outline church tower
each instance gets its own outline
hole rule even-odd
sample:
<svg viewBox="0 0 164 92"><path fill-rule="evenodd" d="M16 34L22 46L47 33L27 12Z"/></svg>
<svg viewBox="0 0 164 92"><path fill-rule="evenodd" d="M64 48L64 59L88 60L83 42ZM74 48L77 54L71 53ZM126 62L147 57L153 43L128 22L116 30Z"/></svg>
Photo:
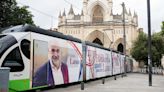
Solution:
<svg viewBox="0 0 164 92"><path fill-rule="evenodd" d="M86 22L99 22L108 21L112 20L112 15L111 17L113 4L112 0L83 0L83 7L84 17L85 15L84 20Z"/></svg>
<svg viewBox="0 0 164 92"><path fill-rule="evenodd" d="M58 31L64 33L64 34L73 36L82 40L93 42L103 46L107 48L111 48L115 50L117 50L121 52L123 51L124 42L123 39L123 13L119 14L113 14L113 0L83 0L83 7L81 11L81 13L77 14L74 12L73 7L74 6L70 5L70 9L66 10L69 12L67 14L65 10L64 9L63 14L59 13ZM125 24L126 42L126 52L129 53L132 47L132 42L138 37L139 29L141 28L138 28L138 16L136 12L133 13L135 14L132 14L130 8L128 12L126 8L125 9Z"/></svg>

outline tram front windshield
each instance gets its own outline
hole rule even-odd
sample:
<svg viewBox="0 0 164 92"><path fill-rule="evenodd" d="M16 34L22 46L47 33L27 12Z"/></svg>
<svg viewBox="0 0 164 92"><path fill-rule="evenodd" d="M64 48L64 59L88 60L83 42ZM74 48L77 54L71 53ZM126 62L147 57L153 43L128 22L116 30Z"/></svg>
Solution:
<svg viewBox="0 0 164 92"><path fill-rule="evenodd" d="M16 39L12 36L10 35L0 35L0 59L4 53L8 48L17 43Z"/></svg>

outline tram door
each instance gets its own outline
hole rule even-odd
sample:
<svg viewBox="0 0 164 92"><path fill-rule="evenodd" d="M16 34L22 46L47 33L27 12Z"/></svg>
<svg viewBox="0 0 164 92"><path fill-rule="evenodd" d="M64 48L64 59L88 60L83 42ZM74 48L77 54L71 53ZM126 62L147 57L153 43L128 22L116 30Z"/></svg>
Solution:
<svg viewBox="0 0 164 92"><path fill-rule="evenodd" d="M34 44L33 49L34 52L32 53L34 54L33 57L33 72L32 76L33 74L32 78L33 76L32 86L35 87L44 86L48 84L46 84L48 77L47 79L48 68L46 69L44 69L44 71L41 70L41 66L42 68L48 60L48 42L43 41L39 40L34 40ZM45 74L39 75L42 74L38 72L40 72L45 72ZM42 76L43 77L38 77L38 76Z"/></svg>

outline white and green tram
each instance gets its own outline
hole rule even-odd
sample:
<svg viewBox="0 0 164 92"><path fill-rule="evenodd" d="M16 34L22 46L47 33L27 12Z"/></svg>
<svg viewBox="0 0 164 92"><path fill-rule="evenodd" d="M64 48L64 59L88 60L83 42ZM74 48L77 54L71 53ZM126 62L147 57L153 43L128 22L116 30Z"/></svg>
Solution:
<svg viewBox="0 0 164 92"><path fill-rule="evenodd" d="M124 59L125 55L115 51L111 51L110 49L91 43L87 42L83 42L79 39L64 35L62 33L49 31L29 25L20 25L18 26L12 27L5 30L0 35L0 67L9 67L10 69L9 80L9 90L10 92L19 91L24 91L34 89L57 85L65 85L69 83L79 82L103 77L110 76L123 73L125 68L124 67ZM49 73L52 72L48 68L41 71L47 71L39 76L40 81L35 81L35 76L38 70L48 61L50 57L48 47L49 49L49 43L52 42L52 41L62 49L61 59L63 64L67 65L68 71L67 70L68 76L63 75L63 80L66 76L68 81L66 84L64 81L60 82L56 81L52 84ZM62 79L57 77L56 77L52 81ZM40 82L44 79L44 83ZM132 63L128 63L129 65ZM130 71L132 70L127 70ZM34 85L37 84L39 85Z"/></svg>

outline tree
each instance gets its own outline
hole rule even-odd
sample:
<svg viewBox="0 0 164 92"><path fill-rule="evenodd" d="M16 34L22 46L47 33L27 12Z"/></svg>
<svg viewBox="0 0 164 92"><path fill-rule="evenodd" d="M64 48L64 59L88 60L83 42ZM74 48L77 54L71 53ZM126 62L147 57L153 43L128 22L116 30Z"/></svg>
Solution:
<svg viewBox="0 0 164 92"><path fill-rule="evenodd" d="M8 27L9 26L14 25L12 26L17 25L24 24L26 23L34 25L34 23L32 19L33 16L32 15L27 9L28 8L27 6L19 7L18 8L17 4L15 0L1 0L0 3L0 28Z"/></svg>
<svg viewBox="0 0 164 92"><path fill-rule="evenodd" d="M164 21L162 22L161 31L161 35L164 36Z"/></svg>
<svg viewBox="0 0 164 92"><path fill-rule="evenodd" d="M148 39L146 34L142 32L140 32L138 37L136 41L134 43L132 48L131 55L138 61L144 61L145 65L148 65L148 42L147 38ZM162 35L161 36L161 32L157 33L154 33L152 36L152 47L151 45L152 49L151 47L152 53L151 51L152 57L152 62L153 66L159 66L161 65L161 61L160 61L162 57L162 55L164 52L164 39Z"/></svg>
<svg viewBox="0 0 164 92"><path fill-rule="evenodd" d="M14 17L11 19L15 21L12 21L12 24L18 25L27 23L30 24L34 25L32 19L32 13L31 15L29 11L27 11L28 6L27 8L27 6L22 6L24 7L17 7L15 10L14 15L13 13Z"/></svg>
<svg viewBox="0 0 164 92"><path fill-rule="evenodd" d="M156 33L152 35L152 57L153 65L160 66L161 65L161 61L162 55L164 52L164 39L162 35L159 33L161 32L157 33Z"/></svg>
<svg viewBox="0 0 164 92"><path fill-rule="evenodd" d="M145 61L147 61L147 56L148 52L147 45L147 36L144 32L140 32L138 38L137 39L133 44L133 46L131 52L132 57L136 59L136 60L140 62L141 61L143 61L145 62L146 65L148 63L146 62Z"/></svg>

